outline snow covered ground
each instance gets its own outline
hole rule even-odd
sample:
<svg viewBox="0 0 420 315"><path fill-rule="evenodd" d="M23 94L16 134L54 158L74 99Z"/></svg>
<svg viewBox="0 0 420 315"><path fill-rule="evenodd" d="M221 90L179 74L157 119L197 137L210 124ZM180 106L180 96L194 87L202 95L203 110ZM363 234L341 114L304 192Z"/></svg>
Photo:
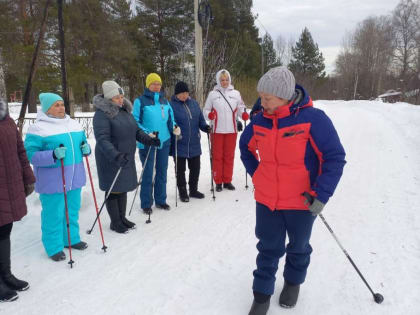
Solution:
<svg viewBox="0 0 420 315"><path fill-rule="evenodd" d="M15 224L12 233L12 265L14 273L31 284L30 290L21 293L17 302L0 304L0 314L137 314L246 315L252 302L252 272L255 266L256 240L254 235L255 209L250 178L248 177L249 189L245 190L245 172L237 152L233 184L238 188L235 192L224 191L217 194L215 203L210 197L210 177L207 139L203 138L202 172L199 187L207 195L204 200L192 200L188 204L181 203L175 208L175 182L172 160L168 172L168 201L172 208L169 212L155 210L148 226L144 223L147 217L140 212L138 199L131 217L138 225L138 229L126 235L118 235L109 230L109 219L106 213L102 216L107 253L102 253L98 228L90 235L85 234L96 216L89 186L83 190L83 204L80 214L80 225L83 239L89 243L89 248L83 252L73 251L74 267L70 269L67 261L56 263L47 258L41 243L40 218L41 206L37 195L33 194L28 199L29 214L20 222ZM334 122L347 153L347 163L344 174L335 195L330 201L324 212L326 219L375 292L383 293L385 300L380 306L374 303L370 293L320 220L315 223L312 240L313 252L307 279L302 288L297 306L290 310L281 309L276 302L283 284L281 274L284 258L280 263L278 279L269 314L312 314L316 315L371 314L420 314L420 145L420 107L402 103L392 104L363 101L318 101L315 105L327 112ZM90 161L96 187L98 186L94 157ZM98 203L104 199L97 187ZM12 115L17 117L18 109L12 106ZM130 205L134 193L128 195Z"/></svg>

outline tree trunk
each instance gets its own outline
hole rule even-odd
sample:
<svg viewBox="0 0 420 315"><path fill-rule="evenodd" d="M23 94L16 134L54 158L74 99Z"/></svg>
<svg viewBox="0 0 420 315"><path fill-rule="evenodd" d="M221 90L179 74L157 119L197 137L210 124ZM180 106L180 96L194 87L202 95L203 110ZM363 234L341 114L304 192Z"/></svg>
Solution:
<svg viewBox="0 0 420 315"><path fill-rule="evenodd" d="M47 0L44 9L42 22L40 30L31 65L27 83L24 96L23 98L22 105L19 117L18 126L20 133L22 133L22 129L23 125L28 102L31 92L32 86L32 82L35 76L36 70L37 68L39 52L41 44L42 43L45 31L48 14L48 10L51 0Z"/></svg>
<svg viewBox="0 0 420 315"><path fill-rule="evenodd" d="M65 52L65 41L63 23L63 0L57 0L58 10L58 21L59 31L60 53L61 68L62 86L62 91L66 113L73 117L73 109L70 108L69 98L67 86L67 75L66 71Z"/></svg>
<svg viewBox="0 0 420 315"><path fill-rule="evenodd" d="M5 76L3 68L3 64L2 53L0 49L0 98L1 98L7 101L8 100L6 88L5 81Z"/></svg>

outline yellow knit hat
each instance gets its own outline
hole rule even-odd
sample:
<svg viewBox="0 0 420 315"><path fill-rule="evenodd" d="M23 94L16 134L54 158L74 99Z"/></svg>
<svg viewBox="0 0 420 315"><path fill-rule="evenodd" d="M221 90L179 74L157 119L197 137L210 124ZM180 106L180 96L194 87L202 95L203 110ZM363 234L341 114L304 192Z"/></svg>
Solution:
<svg viewBox="0 0 420 315"><path fill-rule="evenodd" d="M162 81L159 75L155 73L150 73L146 78L146 87L149 88L149 87L152 83L157 81L158 82L161 84L162 84Z"/></svg>

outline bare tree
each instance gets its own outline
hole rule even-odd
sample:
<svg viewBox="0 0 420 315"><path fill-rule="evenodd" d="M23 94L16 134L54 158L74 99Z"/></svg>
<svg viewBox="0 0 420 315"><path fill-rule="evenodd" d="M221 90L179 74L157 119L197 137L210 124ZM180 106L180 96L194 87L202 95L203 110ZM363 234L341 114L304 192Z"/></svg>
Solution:
<svg viewBox="0 0 420 315"><path fill-rule="evenodd" d="M402 0L397 6L393 12L393 27L395 34L395 60L398 64L398 68L397 70L401 80L407 81L409 74L409 72L415 70L417 48L418 30L418 2L416 3L411 0Z"/></svg>
<svg viewBox="0 0 420 315"><path fill-rule="evenodd" d="M377 96L384 88L384 80L390 67L394 50L393 43L393 35L391 19L385 15L381 17L370 17L361 22L353 33L347 34L343 41L343 48L336 61L336 73L341 79L340 89L343 89L341 95L348 99L353 98L372 98Z"/></svg>
<svg viewBox="0 0 420 315"><path fill-rule="evenodd" d="M280 35L276 38L275 43L275 47L274 47L276 51L278 60L280 60L281 64L285 65L285 58L287 54L287 42L283 36L281 35Z"/></svg>
<svg viewBox="0 0 420 315"><path fill-rule="evenodd" d="M203 88L205 99L215 83L215 76L218 71L224 68L229 70L234 65L238 53L239 47L239 41L235 41L235 46L228 50L227 40L226 35L222 41L217 42L217 44L210 44L206 39L204 43L204 79ZM237 75L240 76L239 72Z"/></svg>

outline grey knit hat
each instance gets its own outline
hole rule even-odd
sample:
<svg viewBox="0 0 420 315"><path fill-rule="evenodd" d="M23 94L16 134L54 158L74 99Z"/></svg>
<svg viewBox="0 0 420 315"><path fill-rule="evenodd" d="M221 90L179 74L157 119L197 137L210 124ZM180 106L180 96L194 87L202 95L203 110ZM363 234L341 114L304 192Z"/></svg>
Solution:
<svg viewBox="0 0 420 315"><path fill-rule="evenodd" d="M105 100L106 99L111 99L116 96L119 95L124 95L124 92L122 88L114 81L106 81L102 83L102 88Z"/></svg>
<svg viewBox="0 0 420 315"><path fill-rule="evenodd" d="M288 100L292 100L295 90L295 78L291 71L284 66L280 66L271 69L262 76L259 81L257 87L257 91L260 92L269 94L274 95L280 98Z"/></svg>

